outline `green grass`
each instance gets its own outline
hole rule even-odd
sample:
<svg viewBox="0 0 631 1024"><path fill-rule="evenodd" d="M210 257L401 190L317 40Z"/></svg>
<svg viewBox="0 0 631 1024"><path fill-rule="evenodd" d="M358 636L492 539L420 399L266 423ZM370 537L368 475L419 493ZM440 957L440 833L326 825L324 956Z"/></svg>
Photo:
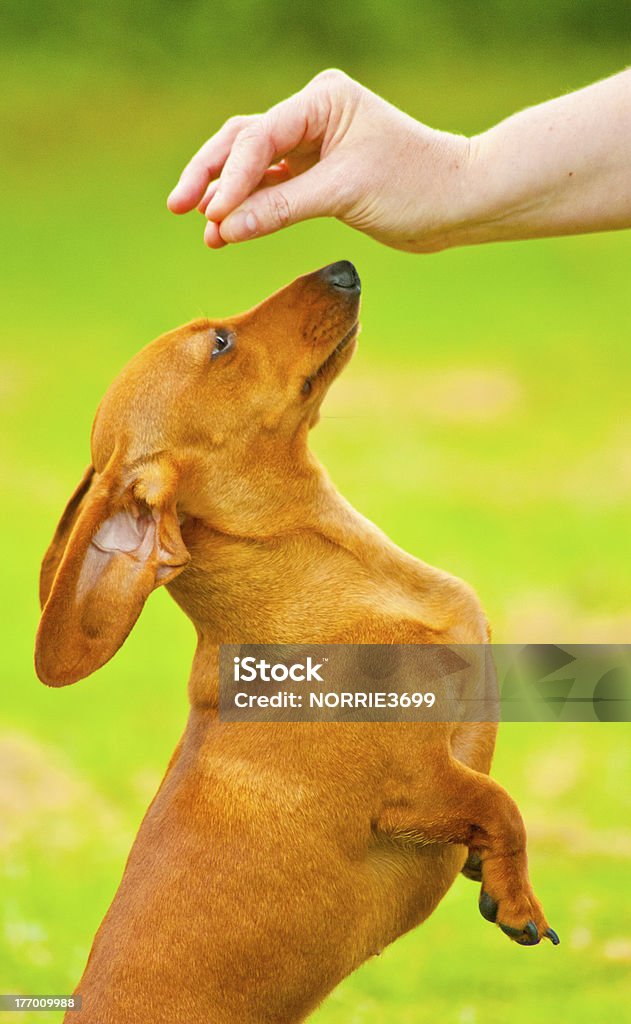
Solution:
<svg viewBox="0 0 631 1024"><path fill-rule="evenodd" d="M161 331L203 313L218 315L244 309L299 273L340 258L352 258L364 279L363 336L354 362L332 392L312 442L344 494L407 550L469 579L485 603L498 641L626 641L630 626L628 511L631 492L629 389L631 374L628 234L490 247L421 258L390 252L334 223L308 223L272 238L215 254L202 249L199 219L176 220L164 210L164 198L192 147L229 112L260 107L299 85L314 68L223 78L221 96L201 73L185 82L144 81L86 64L15 66L2 100L13 159L3 170L2 387L4 584L0 597L4 639L0 801L0 991L63 992L75 985L96 927L113 894L136 829L184 723L186 681L194 631L165 593L155 594L122 652L91 680L57 693L40 686L31 670L38 566L56 519L88 459L88 431L97 402L115 372L139 346ZM474 886L460 880L431 920L349 978L315 1016L319 1024L404 1024L439 1019L447 1024L501 1024L543 1017L573 1024L631 1020L622 992L631 957L631 931L624 905L631 851L629 726L504 725L494 772L520 803L530 828L532 876L564 943L560 948L516 949L477 915ZM524 68L461 62L459 78L435 62L414 74L376 68L364 78L413 112L441 125L474 132L514 108L616 68L603 53L563 65L544 54ZM46 1013L20 1017L45 1024Z"/></svg>

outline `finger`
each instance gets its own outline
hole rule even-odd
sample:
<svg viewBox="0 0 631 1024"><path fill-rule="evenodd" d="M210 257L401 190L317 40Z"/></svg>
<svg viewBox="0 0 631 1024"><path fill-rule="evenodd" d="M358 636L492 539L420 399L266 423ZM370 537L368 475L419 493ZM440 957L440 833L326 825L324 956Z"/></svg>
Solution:
<svg viewBox="0 0 631 1024"><path fill-rule="evenodd" d="M225 247L226 243L221 237L219 230L219 226L213 222L208 222L205 227L204 234L204 242L210 249L219 249Z"/></svg>
<svg viewBox="0 0 631 1024"><path fill-rule="evenodd" d="M220 236L225 242L236 242L270 234L300 221L319 216L334 216L335 212L331 198L335 194L331 181L331 176L324 164L318 164L310 170L281 184L258 191L251 195L243 205L232 212L219 226Z"/></svg>
<svg viewBox="0 0 631 1024"><path fill-rule="evenodd" d="M259 184L270 165L301 144L308 134L309 122L309 105L299 94L284 101L257 121L245 127L236 138L222 169L218 187L207 215L217 221L222 221L245 200Z"/></svg>
<svg viewBox="0 0 631 1024"><path fill-rule="evenodd" d="M167 198L167 206L173 213L185 213L193 209L202 197L210 181L218 177L235 139L245 127L255 121L258 115L231 118L198 150L183 170L178 183Z"/></svg>
<svg viewBox="0 0 631 1024"><path fill-rule="evenodd" d="M213 180L206 190L202 198L197 205L197 209L200 213L205 214L206 209L214 195L218 186L218 180Z"/></svg>
<svg viewBox="0 0 631 1024"><path fill-rule="evenodd" d="M291 172L284 162L279 163L281 164L271 166L265 174L257 187L259 189L272 186L281 182L287 180L293 176ZM201 213L205 214L208 207L218 188L218 181L214 180L208 187L202 199L197 206L197 210Z"/></svg>
<svg viewBox="0 0 631 1024"><path fill-rule="evenodd" d="M295 176L295 172L291 170L288 164L285 160L281 160L280 162L269 167L262 179L259 187L266 187L286 181Z"/></svg>
<svg viewBox="0 0 631 1024"><path fill-rule="evenodd" d="M259 184L253 191L255 192L264 188L271 187L275 185L288 180L293 176L290 170L283 164L271 166L265 173ZM218 182L213 182L209 187L204 197L197 206L199 210L207 215L207 208L216 192L217 188ZM214 220L211 208L211 215L209 219Z"/></svg>

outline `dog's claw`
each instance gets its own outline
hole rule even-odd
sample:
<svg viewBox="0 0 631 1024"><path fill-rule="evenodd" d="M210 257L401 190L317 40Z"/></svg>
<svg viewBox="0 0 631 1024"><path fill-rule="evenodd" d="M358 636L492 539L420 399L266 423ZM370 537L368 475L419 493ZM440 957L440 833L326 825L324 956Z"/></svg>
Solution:
<svg viewBox="0 0 631 1024"><path fill-rule="evenodd" d="M514 941L521 945L530 946L538 944L541 940L536 926L533 921L529 921L523 930L517 929L500 923L501 930Z"/></svg>
<svg viewBox="0 0 631 1024"><path fill-rule="evenodd" d="M482 891L479 900L479 909L483 918L492 923L498 923L501 930L512 940L523 946L533 946L539 944L542 938L547 938L555 945L559 944L560 940L556 932L551 927L540 936L536 925L531 919L523 929L516 928L497 922L498 908L498 903L489 893Z"/></svg>

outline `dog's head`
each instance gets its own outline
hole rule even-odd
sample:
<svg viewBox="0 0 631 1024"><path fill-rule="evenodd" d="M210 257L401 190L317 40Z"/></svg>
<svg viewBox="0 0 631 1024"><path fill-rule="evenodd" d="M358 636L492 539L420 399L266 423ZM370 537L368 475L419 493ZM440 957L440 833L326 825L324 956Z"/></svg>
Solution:
<svg viewBox="0 0 631 1024"><path fill-rule="evenodd" d="M67 505L42 565L39 593L43 611L36 643L35 660L38 677L51 686L65 685L89 675L112 657L135 623L151 590L174 579L191 560L180 528L186 520L207 520L217 530L238 534L255 533L263 506L269 516L282 507L283 483L304 471L305 436L317 418L327 388L352 356L358 327L360 281L352 264L342 261L298 279L245 314L219 321L200 319L158 338L136 355L116 378L99 407L92 432L92 463Z"/></svg>

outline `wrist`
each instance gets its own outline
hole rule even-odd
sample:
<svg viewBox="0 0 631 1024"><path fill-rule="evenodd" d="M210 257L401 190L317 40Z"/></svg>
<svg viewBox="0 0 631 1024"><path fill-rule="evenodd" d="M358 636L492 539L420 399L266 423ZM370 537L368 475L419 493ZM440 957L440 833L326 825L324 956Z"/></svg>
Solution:
<svg viewBox="0 0 631 1024"><path fill-rule="evenodd" d="M494 175L485 133L460 140L464 143L457 167L455 167L451 187L448 193L448 207L445 211L444 223L440 248L450 248L493 241L501 236L501 225L510 214L504 198L499 192L497 179Z"/></svg>
<svg viewBox="0 0 631 1024"><path fill-rule="evenodd" d="M425 178L416 184L415 192L420 198L424 213L411 249L419 253L431 253L484 240L479 236L484 230L489 202L488 185L482 166L484 153L477 136L472 138L441 132L433 132L432 146L440 155L432 160L432 177L430 181Z"/></svg>

